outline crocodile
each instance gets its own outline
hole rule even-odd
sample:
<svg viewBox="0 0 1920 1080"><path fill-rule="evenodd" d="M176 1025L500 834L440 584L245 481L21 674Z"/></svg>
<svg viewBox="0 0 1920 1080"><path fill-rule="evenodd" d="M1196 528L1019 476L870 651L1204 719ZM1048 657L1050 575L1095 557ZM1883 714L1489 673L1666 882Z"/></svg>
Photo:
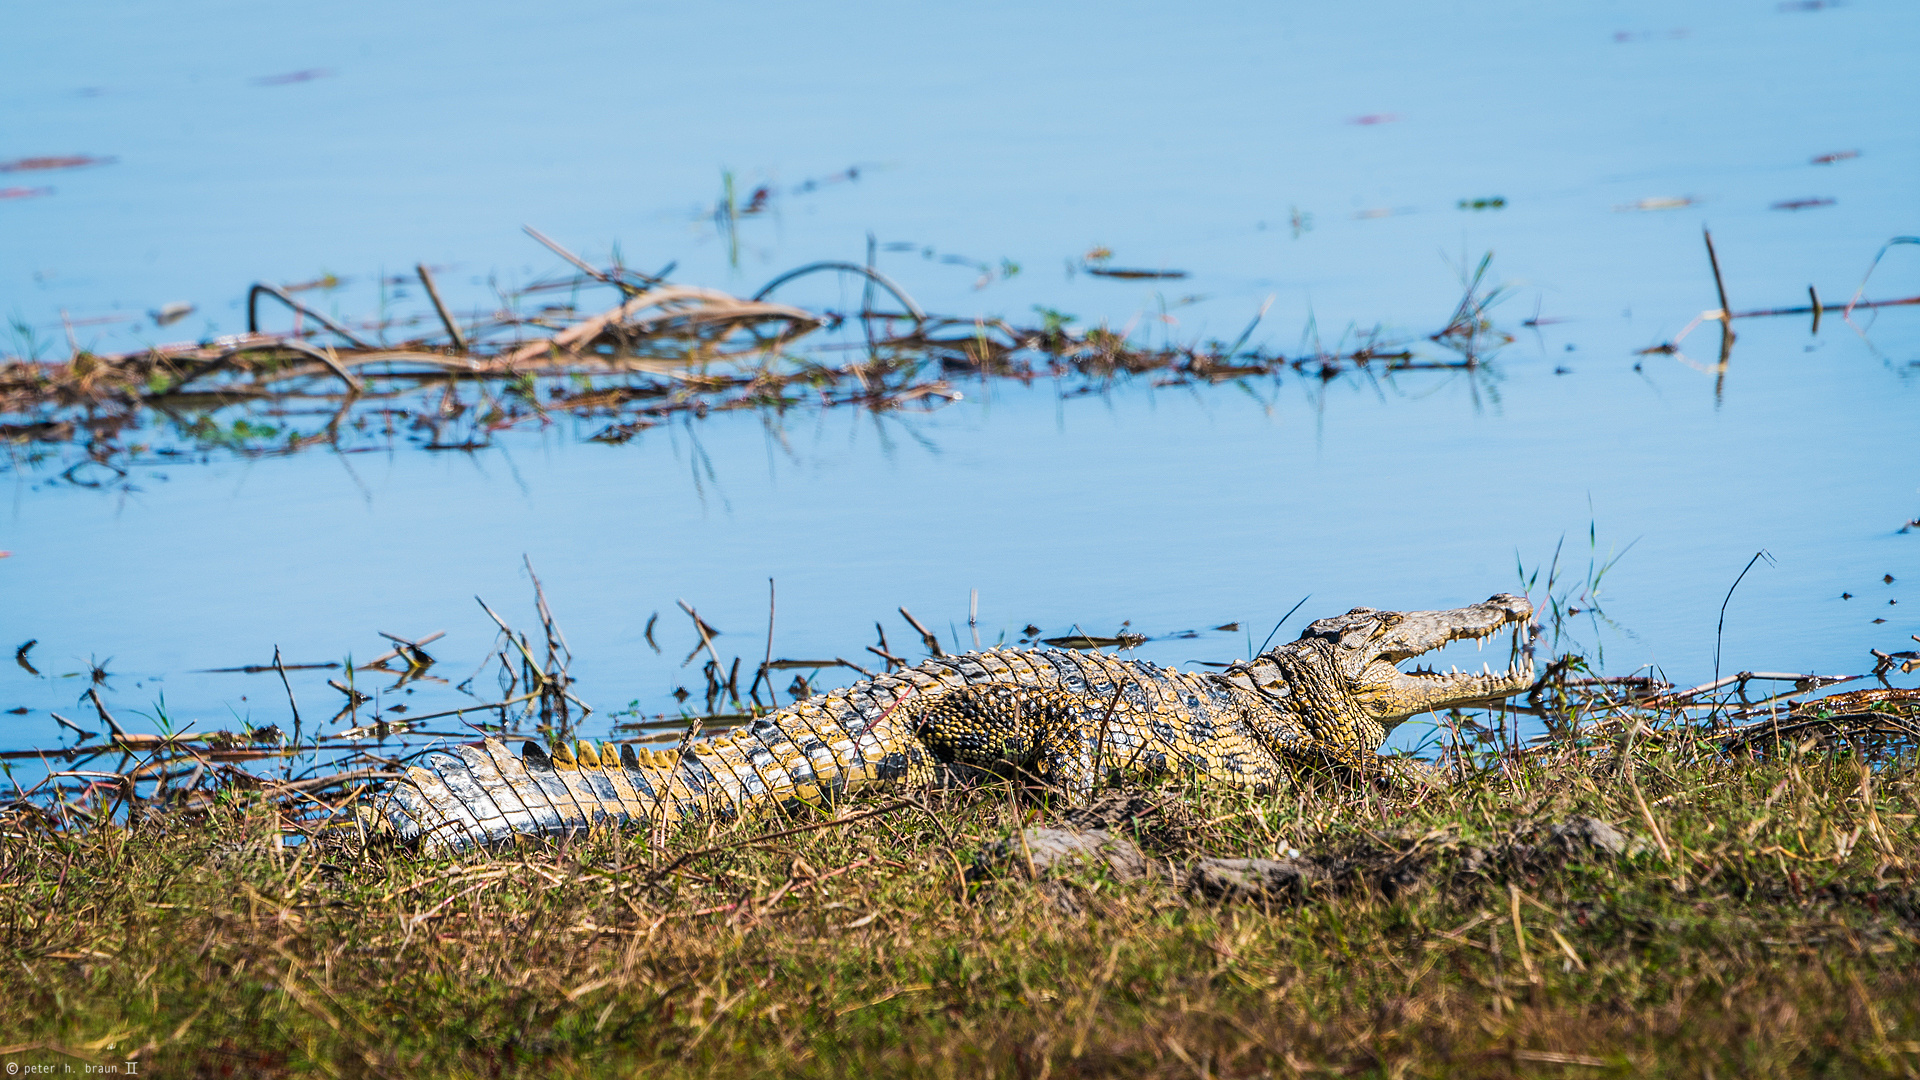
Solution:
<svg viewBox="0 0 1920 1080"><path fill-rule="evenodd" d="M568 836L607 826L656 827L707 816L728 819L797 804L819 805L855 791L934 784L946 775L1026 777L1080 800L1114 778L1180 776L1257 791L1281 791L1304 772L1364 775L1379 771L1379 749L1392 727L1413 714L1501 700L1530 688L1534 668L1524 649L1507 670L1475 673L1400 670L1397 664L1459 639L1487 639L1505 626L1530 622L1533 608L1524 597L1501 593L1482 603L1452 610L1399 612L1360 608L1310 624L1297 639L1215 672L1185 672L1096 652L998 649L938 657L797 702L723 733L664 751L586 742L545 748L529 740L517 755L497 737L426 755L374 798L362 820L390 838L438 855L499 843L520 835Z"/></svg>

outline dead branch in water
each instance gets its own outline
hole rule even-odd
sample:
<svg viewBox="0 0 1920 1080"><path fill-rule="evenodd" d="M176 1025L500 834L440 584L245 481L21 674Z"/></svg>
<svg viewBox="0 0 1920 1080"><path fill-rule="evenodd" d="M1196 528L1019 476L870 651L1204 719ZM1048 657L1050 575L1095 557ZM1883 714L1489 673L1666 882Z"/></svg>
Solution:
<svg viewBox="0 0 1920 1080"><path fill-rule="evenodd" d="M750 298L589 263L531 227L527 232L580 273L529 287L519 293L613 287L622 302L586 316L565 305L528 316L502 311L463 314L449 308L424 263L414 268L432 310L406 322L355 323L325 316L281 286L259 282L247 292L248 332L107 356L75 347L67 359L0 362L0 441L86 447L93 475L72 482L104 487L125 449L118 437L155 418L171 425L186 445L258 455L343 443L370 430L389 438L416 431L425 449L475 450L489 446L496 432L565 416L605 420L594 441L620 444L671 416L729 410L851 406L879 411L934 407L962 396L949 379L1078 379L1065 393L1099 392L1125 376L1157 373L1156 386L1280 376L1286 370L1326 381L1352 371L1473 370L1507 339L1486 315L1503 290L1482 284L1488 263L1482 259L1447 327L1428 337L1455 355L1419 356L1405 344L1370 334L1331 350L1317 346L1292 358L1244 347L1267 305L1235 342L1148 346L1102 326L1075 330L1051 312L1039 327L929 315L901 285L867 265L819 261L777 276ZM769 299L788 282L816 274L857 275L867 292L858 312L812 311ZM859 357L840 363L833 355L850 344L801 345L810 334L851 321L864 325ZM291 424L256 422L255 414L282 417L314 412L315 404L332 409L319 429L294 431ZM259 300L277 299L295 318L286 332L264 330ZM404 324L429 332L390 344L367 337ZM233 406L242 417L223 424L213 416ZM890 298L893 312L871 309L880 294Z"/></svg>

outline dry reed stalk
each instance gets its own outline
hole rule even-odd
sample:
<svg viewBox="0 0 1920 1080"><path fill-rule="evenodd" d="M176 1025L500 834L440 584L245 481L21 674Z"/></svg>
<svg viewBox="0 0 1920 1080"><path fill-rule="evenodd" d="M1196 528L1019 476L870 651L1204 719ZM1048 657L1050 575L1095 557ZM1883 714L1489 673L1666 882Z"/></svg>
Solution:
<svg viewBox="0 0 1920 1080"><path fill-rule="evenodd" d="M455 350L465 354L468 350L468 345L456 319L452 316L441 297L432 274L425 263L418 263L416 267L417 274Z"/></svg>
<svg viewBox="0 0 1920 1080"><path fill-rule="evenodd" d="M902 616L921 636L924 645L930 654L935 657L941 657L946 655L943 650L936 635L923 626L905 607L901 606L898 610Z"/></svg>
<svg viewBox="0 0 1920 1080"><path fill-rule="evenodd" d="M739 300L721 291L692 286L668 286L639 293L615 307L577 323L545 340L528 343L492 362L489 366L495 370L514 368L543 355L570 353L608 328L626 323L638 312L655 307L668 309L658 319L689 315L698 318L727 319L784 319L796 325L813 326L818 324L817 318L799 309L778 305Z"/></svg>

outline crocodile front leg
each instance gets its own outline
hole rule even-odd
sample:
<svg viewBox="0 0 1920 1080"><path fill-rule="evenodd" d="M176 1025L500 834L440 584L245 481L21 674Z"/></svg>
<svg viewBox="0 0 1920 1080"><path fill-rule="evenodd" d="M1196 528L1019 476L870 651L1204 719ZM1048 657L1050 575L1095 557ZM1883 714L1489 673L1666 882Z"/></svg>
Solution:
<svg viewBox="0 0 1920 1080"><path fill-rule="evenodd" d="M930 698L912 711L909 722L918 738L937 759L1003 776L1024 773L1064 792L1072 801L1085 801L1100 781L1111 776L1147 777L1189 774L1212 782L1258 790L1275 788L1284 783L1283 768L1252 733L1245 716L1198 714L1177 709L1162 694L1146 691L1098 696L1058 689L987 683Z"/></svg>
<svg viewBox="0 0 1920 1080"><path fill-rule="evenodd" d="M1026 772L1080 802L1091 794L1095 780L1094 765L1098 718L1086 697L1063 690L1007 684L984 684L929 697L917 707L910 706L908 722L932 755L946 763L980 769L1000 776Z"/></svg>

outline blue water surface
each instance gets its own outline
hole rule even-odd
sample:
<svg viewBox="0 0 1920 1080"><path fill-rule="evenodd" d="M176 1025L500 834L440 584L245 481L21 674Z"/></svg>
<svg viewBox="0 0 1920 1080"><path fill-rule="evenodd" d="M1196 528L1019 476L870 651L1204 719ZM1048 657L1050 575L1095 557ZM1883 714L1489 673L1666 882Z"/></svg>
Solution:
<svg viewBox="0 0 1920 1080"><path fill-rule="evenodd" d="M12 354L122 349L242 330L249 283L345 280L303 295L345 317L419 311L419 297L383 280L432 263L456 309L479 312L565 265L518 231L530 223L584 254L746 294L791 265L867 253L932 311L1032 321L1036 304L1158 344L1234 338L1270 299L1251 343L1291 356L1374 329L1416 341L1444 323L1483 253L1510 294L1494 315L1515 339L1479 371L1154 387L1146 377L1083 396L1063 384L958 382L964 399L928 413L714 413L605 447L566 420L467 455L391 450L141 464L123 487L82 489L16 457L0 473L0 643L40 642L0 680L1 749L72 741L46 714L91 718L84 671L111 658L102 696L129 727L286 723L278 677L194 673L264 660L368 659L398 635L444 630L436 673L457 683L490 655L495 629L472 597L530 627L530 559L565 630L596 728L621 708L676 712L675 687L702 688L685 598L751 668L765 650L768 578L778 583L774 655L870 661L877 619L896 650L914 643L899 605L963 647L976 589L981 640L1127 627L1156 637L1139 655L1177 665L1243 656L1296 601L1311 596L1282 634L1350 606L1445 607L1547 580L1582 611L1560 641L1606 669L1701 682L1721 669L1857 672L1919 631L1920 527L1915 461L1920 311L1746 321L1724 373L1712 326L1692 332L1679 355L1639 355L1718 304L1700 233L1711 226L1735 309L1846 302L1889 237L1920 233L1920 101L1905 86L1920 10L1903 3L1380 4L1331 5L609 5L43 5L9 15L10 62L0 73L0 161L84 153L111 163L1 174L0 265ZM1880 298L1920 294L1920 246L1893 247L1865 288ZM1185 279L1120 282L1084 273L1086 252L1104 245L1118 266L1189 271ZM728 234L712 218L729 172L742 204L764 185L767 209ZM344 701L319 672L295 672L295 696L325 717ZM472 699L426 681L393 693L416 712ZM172 302L197 311L163 328L146 314ZM1595 599L1579 583L1622 551ZM825 283L795 300L844 304Z"/></svg>

